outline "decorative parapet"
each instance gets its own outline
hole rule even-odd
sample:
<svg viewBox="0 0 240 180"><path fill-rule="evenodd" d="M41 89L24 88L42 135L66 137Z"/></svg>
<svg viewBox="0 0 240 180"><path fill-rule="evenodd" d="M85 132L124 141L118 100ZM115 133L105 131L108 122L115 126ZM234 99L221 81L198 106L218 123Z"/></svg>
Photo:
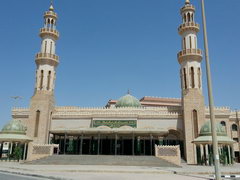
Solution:
<svg viewBox="0 0 240 180"><path fill-rule="evenodd" d="M183 61L188 60L195 60L201 62L203 54L202 55L202 50L200 49L185 49L181 51L177 54L177 56L179 64L182 64Z"/></svg>
<svg viewBox="0 0 240 180"><path fill-rule="evenodd" d="M39 36L42 38L47 35L53 36L56 40L59 38L59 33L56 29L48 28L42 28L41 27Z"/></svg>
<svg viewBox="0 0 240 180"><path fill-rule="evenodd" d="M230 107L214 107L214 111L216 116L217 116L224 117L222 116L226 117L228 117L232 114L231 113ZM208 117L210 116L210 111L209 107L205 107L205 116Z"/></svg>
<svg viewBox="0 0 240 180"><path fill-rule="evenodd" d="M163 118L161 117L170 118L177 118L182 115L181 114L180 112L170 112L166 107L140 108L127 107L121 108L104 108L91 108L71 107L56 107L54 112L53 114L53 118L67 118L65 117L74 118L81 118L108 117L124 117L145 118Z"/></svg>
<svg viewBox="0 0 240 180"><path fill-rule="evenodd" d="M200 28L200 25L194 22L187 22L185 23L180 25L178 29L179 35L181 35L185 32L189 30L196 31L194 32L199 32Z"/></svg>
<svg viewBox="0 0 240 180"><path fill-rule="evenodd" d="M59 57L57 55L48 53L37 53L35 59L36 64L49 64L55 66L57 66L59 63Z"/></svg>
<svg viewBox="0 0 240 180"><path fill-rule="evenodd" d="M195 12L195 7L191 4L190 4L186 6L185 4L185 6L181 8L180 13L181 11L181 14L185 12L186 11L192 10L191 11Z"/></svg>
<svg viewBox="0 0 240 180"><path fill-rule="evenodd" d="M173 146L167 146L159 145L155 145L155 156L159 158L163 159L178 166L182 165L181 164L180 145L179 147L179 145Z"/></svg>
<svg viewBox="0 0 240 180"><path fill-rule="evenodd" d="M238 110L235 111L231 110L230 115L230 119L233 120L239 120L240 118L240 111L239 110L237 111Z"/></svg>
<svg viewBox="0 0 240 180"><path fill-rule="evenodd" d="M51 17L57 19L57 13L56 13L52 11L46 11L44 14L44 18Z"/></svg>
<svg viewBox="0 0 240 180"><path fill-rule="evenodd" d="M29 110L30 112L29 108L25 108L16 107L12 108L12 115L13 119L15 117L22 117L27 118L29 115Z"/></svg>

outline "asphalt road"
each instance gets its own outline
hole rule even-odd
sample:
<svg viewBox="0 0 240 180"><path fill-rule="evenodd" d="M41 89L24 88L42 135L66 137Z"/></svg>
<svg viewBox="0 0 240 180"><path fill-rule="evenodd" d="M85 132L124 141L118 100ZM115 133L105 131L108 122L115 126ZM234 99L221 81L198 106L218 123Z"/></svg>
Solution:
<svg viewBox="0 0 240 180"><path fill-rule="evenodd" d="M17 175L5 173L0 172L0 180L48 180L46 179L34 177L30 177L28 176Z"/></svg>

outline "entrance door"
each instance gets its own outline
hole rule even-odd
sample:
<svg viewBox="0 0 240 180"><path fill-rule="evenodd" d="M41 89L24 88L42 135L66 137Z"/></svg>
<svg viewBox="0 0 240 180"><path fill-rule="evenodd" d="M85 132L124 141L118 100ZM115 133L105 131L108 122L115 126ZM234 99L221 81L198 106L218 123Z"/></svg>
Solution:
<svg viewBox="0 0 240 180"><path fill-rule="evenodd" d="M132 155L132 140L123 140L123 155Z"/></svg>

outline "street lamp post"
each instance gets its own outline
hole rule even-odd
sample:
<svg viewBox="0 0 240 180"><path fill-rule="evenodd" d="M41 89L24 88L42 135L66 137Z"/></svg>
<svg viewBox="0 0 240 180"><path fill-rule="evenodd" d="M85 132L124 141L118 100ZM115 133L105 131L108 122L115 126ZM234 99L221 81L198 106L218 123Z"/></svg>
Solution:
<svg viewBox="0 0 240 180"><path fill-rule="evenodd" d="M208 90L209 108L210 112L211 128L212 134L213 152L214 156L215 174L216 180L221 180L220 167L219 159L218 146L216 129L216 125L214 111L214 104L212 92L212 87L211 76L209 59L208 42L207 34L206 21L205 13L204 0L201 0L202 8L202 19L203 23L204 41L205 54L206 66L207 80Z"/></svg>

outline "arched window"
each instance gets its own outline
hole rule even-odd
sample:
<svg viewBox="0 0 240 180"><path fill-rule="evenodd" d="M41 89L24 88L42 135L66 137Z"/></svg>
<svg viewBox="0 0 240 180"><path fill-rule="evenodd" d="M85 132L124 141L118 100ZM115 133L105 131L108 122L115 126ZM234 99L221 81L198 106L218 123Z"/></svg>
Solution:
<svg viewBox="0 0 240 180"><path fill-rule="evenodd" d="M225 121L221 121L220 123L222 126L226 126L226 125Z"/></svg>
<svg viewBox="0 0 240 180"><path fill-rule="evenodd" d="M233 124L232 127L232 131L238 131L238 126L235 124Z"/></svg>
<svg viewBox="0 0 240 180"><path fill-rule="evenodd" d="M220 123L224 128L226 132L226 122L225 121L221 121Z"/></svg>
<svg viewBox="0 0 240 180"><path fill-rule="evenodd" d="M184 23L187 21L186 14L184 14Z"/></svg>
<svg viewBox="0 0 240 180"><path fill-rule="evenodd" d="M40 89L43 89L43 84L44 72L45 71L41 70L40 81Z"/></svg>
<svg viewBox="0 0 240 180"><path fill-rule="evenodd" d="M187 89L187 82L186 73L186 69L184 67L183 71L184 69L184 88Z"/></svg>
<svg viewBox="0 0 240 180"><path fill-rule="evenodd" d="M191 82L191 87L194 88L195 88L194 75L194 68L192 66L190 70Z"/></svg>
<svg viewBox="0 0 240 180"><path fill-rule="evenodd" d="M193 14L191 16L191 21L193 22L194 21Z"/></svg>
<svg viewBox="0 0 240 180"><path fill-rule="evenodd" d="M50 88L50 84L51 76L51 71L48 72L48 77L47 90L51 89Z"/></svg>
<svg viewBox="0 0 240 180"><path fill-rule="evenodd" d="M187 16L188 22L190 22L190 13L188 13Z"/></svg>
<svg viewBox="0 0 240 180"><path fill-rule="evenodd" d="M40 118L40 112L38 109L36 112L36 119L35 124L34 137L37 137L38 135L39 122Z"/></svg>
<svg viewBox="0 0 240 180"><path fill-rule="evenodd" d="M198 87L201 88L201 70L202 69L198 68Z"/></svg>
<svg viewBox="0 0 240 180"><path fill-rule="evenodd" d="M195 138L198 137L198 117L197 110L194 109L192 113L193 119L193 123L194 129L193 127L194 133L193 131Z"/></svg>

